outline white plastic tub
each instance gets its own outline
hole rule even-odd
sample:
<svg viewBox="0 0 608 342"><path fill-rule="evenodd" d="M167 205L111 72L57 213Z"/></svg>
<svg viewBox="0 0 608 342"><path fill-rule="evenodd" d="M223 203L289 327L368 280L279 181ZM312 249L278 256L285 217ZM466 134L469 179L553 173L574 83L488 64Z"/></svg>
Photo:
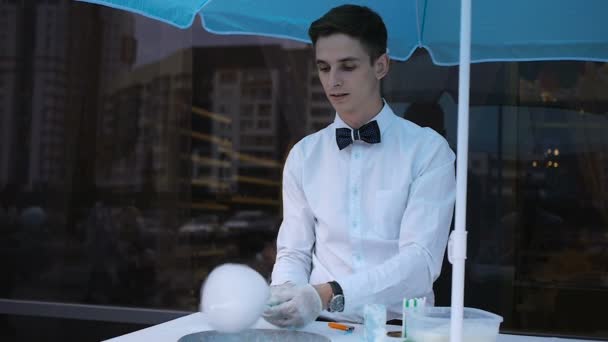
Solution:
<svg viewBox="0 0 608 342"><path fill-rule="evenodd" d="M449 342L450 322L451 307L427 307L406 314L407 336L407 342ZM497 338L500 324L504 319L500 316L483 310L472 308L464 308L463 325L463 341L470 342L495 342Z"/></svg>

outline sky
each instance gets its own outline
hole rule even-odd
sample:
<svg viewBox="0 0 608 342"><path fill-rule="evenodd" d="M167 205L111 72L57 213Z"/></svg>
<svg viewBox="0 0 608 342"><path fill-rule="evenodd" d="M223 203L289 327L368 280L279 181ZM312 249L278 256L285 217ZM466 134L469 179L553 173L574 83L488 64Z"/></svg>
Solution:
<svg viewBox="0 0 608 342"><path fill-rule="evenodd" d="M180 29L165 23L139 15L134 15L135 19L135 36L137 40L138 51L135 67L157 61L166 57L179 50L193 46L217 46L250 45L280 44L285 48L301 48L307 45L299 42L267 37L240 35L218 35L207 32L202 26L200 21L200 17L196 15L195 20L190 28L186 29Z"/></svg>

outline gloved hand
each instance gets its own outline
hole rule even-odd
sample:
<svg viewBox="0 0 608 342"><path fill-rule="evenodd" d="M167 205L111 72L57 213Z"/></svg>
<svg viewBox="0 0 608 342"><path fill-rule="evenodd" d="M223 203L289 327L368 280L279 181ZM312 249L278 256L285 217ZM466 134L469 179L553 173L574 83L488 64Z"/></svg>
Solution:
<svg viewBox="0 0 608 342"><path fill-rule="evenodd" d="M286 282L286 283L279 285L270 286L270 296L266 304L271 307L281 304L293 298L295 284L291 282Z"/></svg>
<svg viewBox="0 0 608 342"><path fill-rule="evenodd" d="M317 291L313 286L309 284L298 286L291 283L287 283L279 286L272 286L270 289L271 295L268 303L268 307L264 312L262 316L270 323L279 327L286 328L299 328L304 326L316 319L322 311L322 304L321 299Z"/></svg>

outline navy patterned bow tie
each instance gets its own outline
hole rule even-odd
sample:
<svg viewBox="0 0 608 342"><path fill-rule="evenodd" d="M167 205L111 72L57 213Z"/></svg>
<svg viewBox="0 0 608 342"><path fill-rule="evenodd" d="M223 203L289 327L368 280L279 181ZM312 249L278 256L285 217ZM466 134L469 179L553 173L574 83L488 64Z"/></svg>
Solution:
<svg viewBox="0 0 608 342"><path fill-rule="evenodd" d="M347 128L336 128L336 141L339 148L341 150L345 148L349 145L353 143L353 135L355 140L361 140L371 144L380 143L381 139L379 127L376 120L374 120L362 126L358 129L353 129L351 135L351 129Z"/></svg>

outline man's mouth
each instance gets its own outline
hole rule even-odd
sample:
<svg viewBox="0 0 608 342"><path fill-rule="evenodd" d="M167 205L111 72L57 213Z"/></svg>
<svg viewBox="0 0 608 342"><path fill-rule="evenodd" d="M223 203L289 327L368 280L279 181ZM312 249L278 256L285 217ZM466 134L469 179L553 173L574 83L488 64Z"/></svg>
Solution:
<svg viewBox="0 0 608 342"><path fill-rule="evenodd" d="M347 93L338 93L334 94L330 94L330 97L336 99L340 99L345 97L349 94Z"/></svg>

